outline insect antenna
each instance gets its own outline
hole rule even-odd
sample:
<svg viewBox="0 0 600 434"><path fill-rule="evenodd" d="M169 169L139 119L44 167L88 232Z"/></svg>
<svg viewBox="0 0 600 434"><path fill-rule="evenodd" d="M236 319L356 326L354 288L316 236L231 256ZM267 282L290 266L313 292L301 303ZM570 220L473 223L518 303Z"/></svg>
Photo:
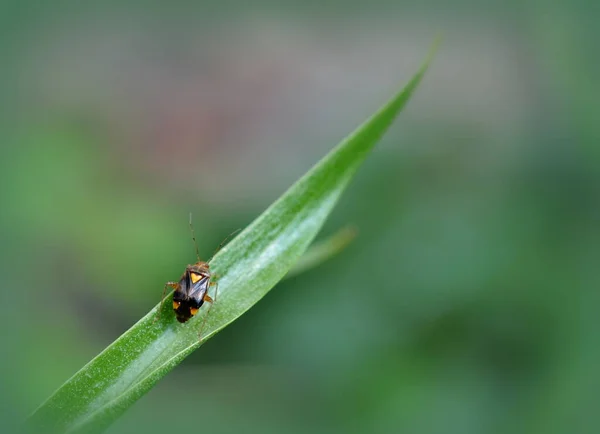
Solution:
<svg viewBox="0 0 600 434"><path fill-rule="evenodd" d="M200 261L200 259L198 247L195 236L195 234L192 222L192 214L190 211L189 218L189 225L192 236L192 239L195 247L195 251L197 256L198 261Z"/></svg>
<svg viewBox="0 0 600 434"><path fill-rule="evenodd" d="M211 263L210 262L214 257L226 243L228 241L236 234L241 231L241 228L238 228L227 236L221 243L217 248L213 254L207 262Z"/></svg>

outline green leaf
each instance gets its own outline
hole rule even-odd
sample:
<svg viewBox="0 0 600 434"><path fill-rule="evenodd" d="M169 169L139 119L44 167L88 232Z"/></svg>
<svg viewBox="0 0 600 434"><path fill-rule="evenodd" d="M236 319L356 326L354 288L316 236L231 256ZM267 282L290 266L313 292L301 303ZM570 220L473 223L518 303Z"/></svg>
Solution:
<svg viewBox="0 0 600 434"><path fill-rule="evenodd" d="M355 227L351 226L345 226L333 235L324 240L313 243L303 255L297 261L284 278L294 277L315 267L326 261L339 253L348 246L357 235L357 231Z"/></svg>
<svg viewBox="0 0 600 434"><path fill-rule="evenodd" d="M206 309L185 324L176 322L171 307L171 294L165 299L158 321L154 321L160 304L66 382L45 402L33 414L28 421L29 427L36 432L100 432L114 421L158 381L201 345L198 334L203 329L202 343L213 336L248 310L282 279L310 245L361 163L401 110L421 80L427 68L428 59L407 86L336 147L288 190L259 217L214 256L210 266L218 281L218 299L206 318ZM151 289L147 292L152 295L157 288Z"/></svg>

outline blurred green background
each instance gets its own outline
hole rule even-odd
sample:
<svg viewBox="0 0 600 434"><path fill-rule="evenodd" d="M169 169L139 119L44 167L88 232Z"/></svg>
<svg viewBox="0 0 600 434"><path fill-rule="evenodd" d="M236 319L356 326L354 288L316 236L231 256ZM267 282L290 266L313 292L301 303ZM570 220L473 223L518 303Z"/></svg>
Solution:
<svg viewBox="0 0 600 434"><path fill-rule="evenodd" d="M437 32L445 39L428 75L400 119L366 163L325 228L324 236L351 222L360 235L341 255L309 272L281 283L259 304L199 350L145 396L108 432L413 433L591 433L599 430L600 334L598 263L600 259L600 147L598 17L594 2L406 1L246 2L234 1L134 5L126 2L3 2L0 8L2 114L1 227L3 334L0 403L3 432L9 432L48 395L159 301L164 281L178 279L185 265L195 260L186 220L192 211L201 253L206 258L230 232L248 224L314 163L413 75Z"/></svg>

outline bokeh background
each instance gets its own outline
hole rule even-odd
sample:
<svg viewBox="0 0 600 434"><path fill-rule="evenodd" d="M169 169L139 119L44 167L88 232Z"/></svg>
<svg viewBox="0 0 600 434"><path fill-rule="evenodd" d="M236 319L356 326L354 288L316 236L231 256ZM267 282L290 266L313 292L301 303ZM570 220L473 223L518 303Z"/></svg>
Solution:
<svg viewBox="0 0 600 434"><path fill-rule="evenodd" d="M326 235L351 222L360 235L343 253L309 272L281 283L259 304L199 350L143 397L109 432L412 433L591 433L599 430L600 333L598 264L600 259L600 148L598 16L594 2L406 1L247 2L233 1L133 5L129 2L5 1L0 8L0 48L2 52L1 229L3 328L1 410L3 432L9 432L50 393L158 302L164 281L175 279L194 257L186 220L192 211L201 252L206 258L230 231L248 224L315 162L413 75L437 33L443 33L443 45L423 83L393 128L365 164L322 233Z"/></svg>

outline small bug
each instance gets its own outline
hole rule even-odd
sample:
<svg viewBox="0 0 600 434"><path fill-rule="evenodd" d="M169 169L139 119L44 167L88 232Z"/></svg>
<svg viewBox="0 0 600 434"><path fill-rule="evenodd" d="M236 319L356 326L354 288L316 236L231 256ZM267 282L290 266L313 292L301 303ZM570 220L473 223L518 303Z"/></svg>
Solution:
<svg viewBox="0 0 600 434"><path fill-rule="evenodd" d="M181 323L185 323L192 317L196 315L198 311L205 301L214 304L214 299L208 295L208 288L217 284L212 280L208 262L199 261L194 264L187 266L179 282L167 282L165 286L174 289L173 300L173 307L177 320Z"/></svg>
<svg viewBox="0 0 600 434"><path fill-rule="evenodd" d="M216 301L217 297L218 286L217 282L211 279L215 276L211 273L209 263L201 260L200 258L197 244L192 223L192 216L190 212L189 225L198 261L191 265L186 266L185 271L178 282L171 281L166 283L164 287L161 303L161 308L158 309L156 320L161 310L167 288L173 289L173 308L177 321L184 323L197 314L204 302L209 302L210 306L205 316L199 335L201 335L202 331L211 308ZM214 300L208 293L208 289L215 285L215 289ZM222 242L215 252L215 255L227 240L238 231L235 231Z"/></svg>

